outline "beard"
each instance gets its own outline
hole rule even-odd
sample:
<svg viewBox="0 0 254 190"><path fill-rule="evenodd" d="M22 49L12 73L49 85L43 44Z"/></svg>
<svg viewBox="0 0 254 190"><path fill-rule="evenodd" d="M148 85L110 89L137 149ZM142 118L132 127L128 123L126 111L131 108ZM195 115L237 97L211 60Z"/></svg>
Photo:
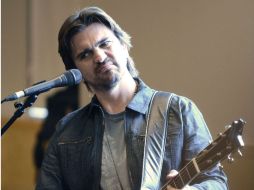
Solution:
<svg viewBox="0 0 254 190"><path fill-rule="evenodd" d="M119 82L121 78L120 72L118 64L114 61L110 59L107 59L103 62L105 63L99 63L97 67L95 69L95 80L91 80L84 78L84 82L90 87L95 90L100 91L109 91L115 87ZM113 64L116 68L103 71L103 66L104 68L105 64ZM110 62L112 63L109 63Z"/></svg>

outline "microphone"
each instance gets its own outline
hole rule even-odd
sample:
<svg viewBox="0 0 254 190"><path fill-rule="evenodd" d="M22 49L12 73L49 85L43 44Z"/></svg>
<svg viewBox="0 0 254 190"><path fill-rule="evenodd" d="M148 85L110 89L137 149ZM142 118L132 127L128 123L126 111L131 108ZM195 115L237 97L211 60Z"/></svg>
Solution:
<svg viewBox="0 0 254 190"><path fill-rule="evenodd" d="M0 102L2 103L6 101L10 101L15 100L22 97L27 96L38 94L48 91L53 88L59 87L70 86L74 85L79 84L82 79L82 75L80 71L77 69L72 69L67 71L58 77L49 81L44 81L40 83L25 89L21 91L16 92L8 96L3 100Z"/></svg>

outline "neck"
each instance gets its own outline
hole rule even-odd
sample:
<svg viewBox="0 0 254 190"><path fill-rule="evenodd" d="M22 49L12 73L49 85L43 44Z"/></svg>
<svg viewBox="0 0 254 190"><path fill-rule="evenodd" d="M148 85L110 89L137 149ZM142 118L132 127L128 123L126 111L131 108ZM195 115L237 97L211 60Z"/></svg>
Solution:
<svg viewBox="0 0 254 190"><path fill-rule="evenodd" d="M114 88L109 91L105 92L101 92L101 91L95 93L99 101L102 105L105 110L109 113L114 114L119 113L124 111L126 107L133 97L137 89L137 85L135 81L131 76L132 75L127 75L119 81L119 82Z"/></svg>

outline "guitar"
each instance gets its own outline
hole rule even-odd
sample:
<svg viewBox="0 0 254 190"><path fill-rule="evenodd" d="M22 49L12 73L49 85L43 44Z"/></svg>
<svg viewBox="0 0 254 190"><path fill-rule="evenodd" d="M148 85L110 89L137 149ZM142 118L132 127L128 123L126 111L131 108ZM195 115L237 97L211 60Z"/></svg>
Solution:
<svg viewBox="0 0 254 190"><path fill-rule="evenodd" d="M244 143L242 139L242 135L243 127L246 122L241 119L235 121L230 125L226 129L223 134L219 134L219 136L187 164L184 166L174 178L169 180L160 190L166 190L168 185L169 185L175 188L180 189L191 182L198 174L205 171L214 166L227 157L230 161L234 161L230 154L237 150L241 156L240 148L244 147Z"/></svg>

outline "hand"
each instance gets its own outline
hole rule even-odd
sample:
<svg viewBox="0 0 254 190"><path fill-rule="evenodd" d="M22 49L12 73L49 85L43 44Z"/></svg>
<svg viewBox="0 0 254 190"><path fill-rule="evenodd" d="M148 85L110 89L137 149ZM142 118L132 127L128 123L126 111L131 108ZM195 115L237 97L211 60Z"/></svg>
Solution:
<svg viewBox="0 0 254 190"><path fill-rule="evenodd" d="M174 170L171 170L170 172L166 177L167 180L169 180L174 177L178 174L178 171ZM192 188L188 185L187 185L183 188L181 189L183 190L191 190ZM175 188L174 188L169 185L167 186L167 190L179 190Z"/></svg>

